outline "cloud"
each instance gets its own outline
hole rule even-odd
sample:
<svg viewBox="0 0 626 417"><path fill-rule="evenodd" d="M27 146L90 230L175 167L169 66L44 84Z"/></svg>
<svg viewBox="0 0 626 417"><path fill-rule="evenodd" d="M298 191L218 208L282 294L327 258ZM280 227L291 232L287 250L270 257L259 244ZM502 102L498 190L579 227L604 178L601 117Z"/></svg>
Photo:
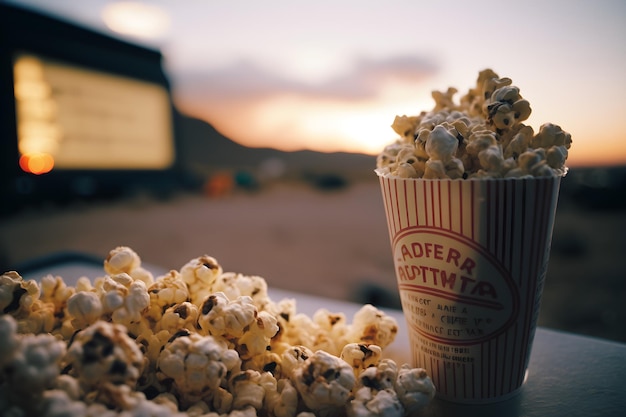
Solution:
<svg viewBox="0 0 626 417"><path fill-rule="evenodd" d="M363 59L357 60L350 71L321 83L309 83L280 76L262 68L249 61L240 61L226 67L201 73L187 73L173 74L172 79L178 95L184 100L211 102L223 100L229 101L256 100L279 95L295 95L305 98L324 100L339 100L343 101L362 100L374 97L378 94L385 83L392 81L401 81L407 83L418 83L436 74L439 70L439 64L431 58L416 56L398 56L385 59Z"/></svg>
<svg viewBox="0 0 626 417"><path fill-rule="evenodd" d="M172 78L176 105L185 114L205 120L226 136L246 146L273 146L284 150L313 149L328 151L373 152L382 148L389 140L391 129L389 125L399 106L415 106L415 91L423 88L424 81L438 73L440 67L434 60L413 56L398 56L387 59L356 59L350 70L319 83L301 81L270 72L250 62L241 61L220 69L199 73L177 74ZM405 100L411 95L410 103Z"/></svg>
<svg viewBox="0 0 626 417"><path fill-rule="evenodd" d="M400 56L382 60L362 60L358 61L352 72L318 87L317 91L336 98L351 99L361 99L375 96L387 81L401 81L409 83L418 83L435 74L439 69L437 63L431 60L419 57Z"/></svg>

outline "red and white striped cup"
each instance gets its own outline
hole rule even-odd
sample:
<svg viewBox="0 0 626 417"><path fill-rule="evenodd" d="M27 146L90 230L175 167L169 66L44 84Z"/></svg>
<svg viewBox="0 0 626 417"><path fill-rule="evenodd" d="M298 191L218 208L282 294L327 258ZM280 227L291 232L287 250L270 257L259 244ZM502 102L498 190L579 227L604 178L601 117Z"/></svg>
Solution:
<svg viewBox="0 0 626 417"><path fill-rule="evenodd" d="M479 403L503 400L515 394L525 383L548 261L561 177L548 178L443 180L387 178L379 176L386 214L398 287L408 327L413 365L426 369L434 382L440 398L454 402Z"/></svg>

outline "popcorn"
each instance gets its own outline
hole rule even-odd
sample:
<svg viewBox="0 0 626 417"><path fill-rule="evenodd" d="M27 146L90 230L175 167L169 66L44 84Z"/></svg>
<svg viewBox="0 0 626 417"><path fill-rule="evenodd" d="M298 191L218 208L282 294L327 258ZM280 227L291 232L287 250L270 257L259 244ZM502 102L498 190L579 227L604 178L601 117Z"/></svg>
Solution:
<svg viewBox="0 0 626 417"><path fill-rule="evenodd" d="M461 178L464 173L463 161L453 156L458 148L458 139L439 125L431 132L430 139L426 144L426 150L431 157L425 164L424 177L428 177L439 178L442 174L448 178ZM439 162L443 169L437 169L429 166L435 162Z"/></svg>
<svg viewBox="0 0 626 417"><path fill-rule="evenodd" d="M45 391L53 387L55 378L59 374L61 358L65 353L65 344L49 334L44 333L38 334L19 334L17 324L14 318L8 315L2 315L0 319L0 333L3 337L0 362L0 380L6 396L12 401L31 413L36 413L35 406Z"/></svg>
<svg viewBox="0 0 626 417"><path fill-rule="evenodd" d="M15 317L20 317L28 315L31 307L35 300L39 298L39 289L36 282L32 280L28 281L24 281L20 275L14 271L10 271L0 276L0 309L3 313L12 315Z"/></svg>
<svg viewBox="0 0 626 417"><path fill-rule="evenodd" d="M61 314L66 305L68 300L76 291L72 288L67 286L66 284L60 276L53 277L52 275L47 275L41 278L40 287L40 300L44 302L52 304L54 308L54 314L57 315Z"/></svg>
<svg viewBox="0 0 626 417"><path fill-rule="evenodd" d="M519 87L513 86L510 78L501 78L491 69L479 72L475 87L470 89L457 104L453 99L456 89L450 88L445 92L433 92L434 108L417 116L396 116L391 127L400 137L393 143L385 147L377 158L377 171L379 175L403 178L449 179L518 177L526 175L535 176L547 176L564 175L566 171L567 150L571 147L571 135L552 123L543 124L535 136L532 128L523 124L531 114L531 104L521 96ZM538 155L542 162L533 169L523 165L520 155L532 151L542 150Z"/></svg>
<svg viewBox="0 0 626 417"><path fill-rule="evenodd" d="M242 359L247 359L264 353L267 349L269 347L271 338L278 332L277 320L267 312L261 311L252 323L248 331L245 332L243 336L238 339L237 344L237 349Z"/></svg>
<svg viewBox="0 0 626 417"><path fill-rule="evenodd" d="M107 403L112 400L115 395L115 391L124 384L133 389L142 372L145 365L144 357L139 347L127 333L126 328L122 325L99 321L78 332L71 341L68 347L67 353L63 359L63 365L69 375L76 377L84 393L93 393L94 397L104 396L103 400Z"/></svg>
<svg viewBox="0 0 626 417"><path fill-rule="evenodd" d="M123 273L129 274L133 279L142 281L149 287L154 281L152 274L147 270L141 266L141 260L137 253L128 247L121 246L112 250L104 262L104 269L107 274L112 275Z"/></svg>
<svg viewBox="0 0 626 417"><path fill-rule="evenodd" d="M53 304L40 300L40 288L34 280L24 281L20 275L14 271L10 271L0 276L0 309L3 313L12 315L16 319L19 333L30 333L51 332L54 328L56 324L55 314L55 308Z"/></svg>
<svg viewBox="0 0 626 417"><path fill-rule="evenodd" d="M522 126L518 131L511 139L507 145L503 144L504 148L503 154L504 158L516 160L520 154L524 153L531 145L531 141L533 137L534 133L533 129L529 126Z"/></svg>
<svg viewBox="0 0 626 417"><path fill-rule="evenodd" d="M286 342L289 345L297 345L304 346L312 350L325 349L334 353L337 349L336 344L329 336L320 325L314 322L312 318L300 313L293 313L285 323L281 322L282 327L279 330L277 340Z"/></svg>
<svg viewBox="0 0 626 417"><path fill-rule="evenodd" d="M279 379L283 376L282 371L282 360L280 354L271 350L272 348L268 346L264 352L254 355L247 359L243 359L242 368L244 370L252 369L270 373Z"/></svg>
<svg viewBox="0 0 626 417"><path fill-rule="evenodd" d="M375 366L369 367L360 373L358 377L354 396L347 411L349 416L413 416L424 408L435 395L434 385L423 369L418 368L414 369L404 364L399 370L395 362L388 359L383 359Z"/></svg>
<svg viewBox="0 0 626 417"><path fill-rule="evenodd" d="M104 261L104 269L107 274L113 275L121 273L128 273L141 266L141 260L137 253L128 247L121 246L110 251L108 256Z"/></svg>
<svg viewBox="0 0 626 417"><path fill-rule="evenodd" d="M292 379L306 406L322 417L339 415L344 408L355 382L355 378L351 366L344 361L322 350L316 352L299 367L294 370Z"/></svg>
<svg viewBox="0 0 626 417"><path fill-rule="evenodd" d="M404 363L398 371L395 387L396 392L405 409L406 415L414 415L414 413L426 406L435 395L435 388L432 381L425 370L420 368L412 368Z"/></svg>
<svg viewBox="0 0 626 417"><path fill-rule="evenodd" d="M77 401L80 399L81 394L79 382L73 377L69 375L65 374L57 375L54 385L55 389L61 390L67 394L72 400Z"/></svg>
<svg viewBox="0 0 626 417"><path fill-rule="evenodd" d="M432 131L425 130L425 134L429 132L428 137L425 141L424 147L430 159L439 160L445 163L452 159L458 147L458 140L451 133L447 131L443 124L434 127Z"/></svg>
<svg viewBox="0 0 626 417"><path fill-rule="evenodd" d="M223 271L217 260L207 255L192 259L183 266L155 279L141 267L141 259L131 248L121 246L113 249L104 262L104 275L91 280L85 277L78 279L74 287L67 285L61 277L46 275L39 282L23 280L18 272L6 272L0 279L0 415L97 415L101 417L134 415L235 417L264 415L278 417L309 417L343 415L376 415L393 411L390 405L424 404L427 384L407 370L404 382L396 388L397 365L384 357L384 349L396 336L397 322L371 305L363 306L349 322L344 314L320 308L310 317L297 311L295 299L270 300L266 282L262 277ZM376 373L387 375L385 369L395 369L393 384L382 389L382 381L376 389L362 382ZM402 159L418 165L417 154L403 150ZM528 155L527 169L537 169L534 155Z"/></svg>
<svg viewBox="0 0 626 417"><path fill-rule="evenodd" d="M529 102L521 97L519 88L512 86L502 86L493 92L491 96L491 103L487 105L487 123L492 126L498 131L502 132L510 129L517 124L527 119L531 115L531 110Z"/></svg>
<svg viewBox="0 0 626 417"><path fill-rule="evenodd" d="M356 377L364 370L372 366L374 366L378 363L382 356L382 349L376 345L372 345L353 343L351 343L344 346L341 355L341 359L352 365Z"/></svg>
<svg viewBox="0 0 626 417"><path fill-rule="evenodd" d="M260 372L253 370L246 370L240 372L232 377L229 382L229 390L233 395L233 403L232 407L235 409L244 409L249 406L254 408L258 411L262 409L266 393L264 385L268 384L273 385L276 383L271 374L265 373L261 374ZM269 379L269 381L263 381Z"/></svg>
<svg viewBox="0 0 626 417"><path fill-rule="evenodd" d="M238 273L227 272L220 275L216 280L213 289L214 292L222 292L230 299L234 299L240 296L247 296L251 298L256 305L263 306L263 301L267 300L268 296L267 289L267 284L265 280L258 276L251 276Z"/></svg>
<svg viewBox="0 0 626 417"><path fill-rule="evenodd" d="M155 364L161 351L171 338L181 334L190 334L189 330L183 328L173 334L167 330L158 330L146 331L138 335L136 339L137 344L139 345L150 364Z"/></svg>
<svg viewBox="0 0 626 417"><path fill-rule="evenodd" d="M369 367L365 371L361 372L357 380L357 385L354 397L351 401L347 413L349 417L366 416L401 416L405 415L404 408L395 391L394 387L397 376L397 368L394 362L384 360L377 366Z"/></svg>
<svg viewBox="0 0 626 417"><path fill-rule="evenodd" d="M57 325L58 321L55 315L54 304L44 302L38 299L34 299L27 318L21 319L23 318L18 319L19 332L24 333L33 333L35 334L44 332L48 333L52 332Z"/></svg>
<svg viewBox="0 0 626 417"><path fill-rule="evenodd" d="M403 409L394 391L389 389L385 390L375 391L364 387L357 390L348 410L348 417L373 417L377 416L384 417L402 417L404 414Z"/></svg>
<svg viewBox="0 0 626 417"><path fill-rule="evenodd" d="M112 313L111 317L113 322L125 325L129 330L135 334L140 332L137 327L143 325L142 320L142 313L150 304L150 300L145 283L138 280L130 282L125 279L130 277L125 274L120 274L112 277L113 280L120 282L120 278L124 279L125 289L121 302Z"/></svg>
<svg viewBox="0 0 626 417"><path fill-rule="evenodd" d="M157 361L157 376L162 381L172 381L172 392L178 394L182 404L189 405L202 399L213 400L215 390L222 386L226 386L230 375L240 370L241 361L236 351L229 349L225 341L211 336L203 336L196 333L190 333L174 338L168 343L161 352Z"/></svg>
<svg viewBox="0 0 626 417"><path fill-rule="evenodd" d="M40 415L43 417L52 416L85 416L90 415L87 411L88 406L83 402L77 401L69 397L65 391L61 390L50 390L45 392L42 401L41 408L46 411Z"/></svg>
<svg viewBox="0 0 626 417"><path fill-rule="evenodd" d="M4 368L9 363L10 363L14 353L18 349L19 343L16 337L17 331L17 324L14 318L8 315L2 315L0 318L0 340L3 340L0 344L0 369Z"/></svg>
<svg viewBox="0 0 626 417"><path fill-rule="evenodd" d="M333 313L324 308L321 308L316 311L313 316L313 322L318 325L321 330L328 335L331 340L335 340L343 342L343 338L349 327L345 314L341 313ZM337 350L337 354L340 354L341 348Z"/></svg>
<svg viewBox="0 0 626 417"><path fill-rule="evenodd" d="M372 305L367 304L360 308L354 316L352 325L346 335L346 339L350 342L373 344L383 348L387 346L393 341L398 330L398 325L394 318L386 314Z"/></svg>
<svg viewBox="0 0 626 417"><path fill-rule="evenodd" d="M161 318L164 311L169 307L190 300L189 290L185 282L182 278L180 272L172 269L169 273L157 278L153 284L147 289L150 299L149 307L144 311L143 316L151 322L158 322Z"/></svg>
<svg viewBox="0 0 626 417"><path fill-rule="evenodd" d="M269 384L265 384L266 391L265 394L266 402L268 411L277 417L285 417L294 416L298 407L298 395L297 391L289 379L279 379L273 387Z"/></svg>
<svg viewBox="0 0 626 417"><path fill-rule="evenodd" d="M154 330L157 331L165 330L169 333L172 334L181 329L186 329L190 331L198 331L198 326L199 308L190 302L184 302L167 308L163 314L161 320L154 325Z"/></svg>
<svg viewBox="0 0 626 417"><path fill-rule="evenodd" d="M244 330L250 326L258 314L257 310L250 297L244 296L231 301L226 296L224 293L218 292L208 297L202 305L198 323L201 329L214 336L222 336L229 340L238 338L244 335Z"/></svg>
<svg viewBox="0 0 626 417"><path fill-rule="evenodd" d="M231 301L220 291L206 298L202 306L198 322L200 329L209 334L222 337L233 344L243 360L265 352L270 343L270 339L278 332L277 320L267 312L258 312L250 296L240 296Z"/></svg>
<svg viewBox="0 0 626 417"><path fill-rule="evenodd" d="M182 267L180 273L183 280L187 285L191 296L191 300L194 304L198 305L213 292L211 289L216 280L223 272L222 268L219 264L216 259L207 255L205 255L191 260Z"/></svg>
<svg viewBox="0 0 626 417"><path fill-rule="evenodd" d="M83 329L99 320L103 313L103 307L99 296L94 292L86 292L84 291L75 293L68 299L67 306L67 312L73 328L79 330Z"/></svg>

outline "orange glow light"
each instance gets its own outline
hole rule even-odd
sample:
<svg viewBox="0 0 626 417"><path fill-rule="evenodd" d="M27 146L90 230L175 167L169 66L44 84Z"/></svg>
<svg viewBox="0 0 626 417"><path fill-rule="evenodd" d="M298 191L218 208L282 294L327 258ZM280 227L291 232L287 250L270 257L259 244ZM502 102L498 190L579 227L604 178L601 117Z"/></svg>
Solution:
<svg viewBox="0 0 626 417"><path fill-rule="evenodd" d="M44 174L49 172L53 169L54 165L54 161L53 157L49 154L45 153L35 153L33 154L25 154L20 157L19 164L22 170L26 172L38 175Z"/></svg>

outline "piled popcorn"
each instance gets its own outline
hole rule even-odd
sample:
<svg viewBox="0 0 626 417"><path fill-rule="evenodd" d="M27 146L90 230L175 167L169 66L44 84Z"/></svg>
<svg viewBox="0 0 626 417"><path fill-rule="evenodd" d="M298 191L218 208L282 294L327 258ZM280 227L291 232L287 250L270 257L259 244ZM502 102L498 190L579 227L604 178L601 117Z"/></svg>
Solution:
<svg viewBox="0 0 626 417"><path fill-rule="evenodd" d="M16 272L6 272L0 279L0 415L77 416L177 416L236 417L259 416L275 417L352 416L411 416L430 402L436 390L425 371L396 363L382 356L383 349L393 341L398 328L394 319L370 305L363 306L349 324L344 314L319 309L312 318L297 312L293 298L274 302L268 297L266 281L260 277L225 272L214 258L207 256L192 259L180 269L155 278L142 266L139 256L129 247L118 247L111 251L104 263L105 274L92 282L86 277L80 278L74 287L68 286L61 277L45 276L39 281L26 281Z"/></svg>
<svg viewBox="0 0 626 417"><path fill-rule="evenodd" d="M511 85L512 79L501 78L489 68L480 72L475 87L462 96L459 103L454 102L453 97L458 91L451 87L445 92L434 91L432 95L435 102L433 110L414 116L396 116L391 128L401 137L387 147L377 156L377 171L379 175L406 178L444 179L471 178L513 178L564 175L566 171L565 164L571 144L571 135L555 124L547 123L542 125L536 134L531 126L522 124L531 114L530 103L520 95L519 88Z"/></svg>

